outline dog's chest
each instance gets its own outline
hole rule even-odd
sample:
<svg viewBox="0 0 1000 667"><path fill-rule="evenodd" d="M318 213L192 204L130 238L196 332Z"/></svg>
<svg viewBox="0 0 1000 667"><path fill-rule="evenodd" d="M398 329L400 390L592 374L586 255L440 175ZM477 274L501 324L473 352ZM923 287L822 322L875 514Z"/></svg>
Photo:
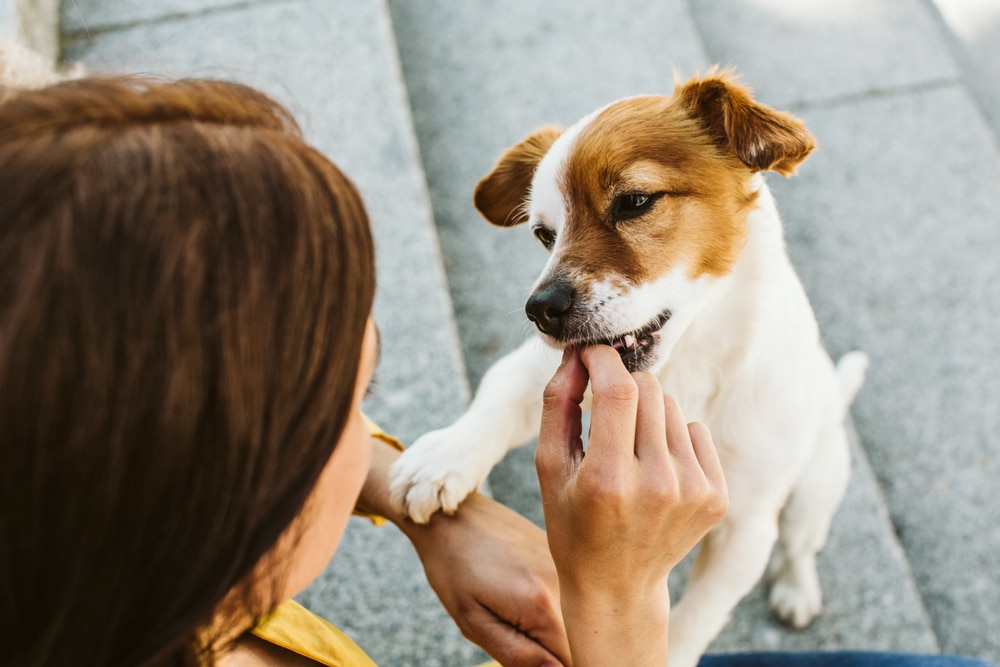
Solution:
<svg viewBox="0 0 1000 667"><path fill-rule="evenodd" d="M723 305L706 309L688 328L674 347L666 364L657 374L666 394L675 397L689 420L707 422L715 412L713 408L727 390L736 382L747 382L749 378L742 377L746 351L746 341L734 332L750 330L753 319L752 315Z"/></svg>
<svg viewBox="0 0 1000 667"><path fill-rule="evenodd" d="M693 359L678 359L675 355L664 369L658 375L665 394L672 396L677 400L686 417L690 421L706 422L713 412L712 408L722 389L722 376L719 369L710 364L699 364Z"/></svg>

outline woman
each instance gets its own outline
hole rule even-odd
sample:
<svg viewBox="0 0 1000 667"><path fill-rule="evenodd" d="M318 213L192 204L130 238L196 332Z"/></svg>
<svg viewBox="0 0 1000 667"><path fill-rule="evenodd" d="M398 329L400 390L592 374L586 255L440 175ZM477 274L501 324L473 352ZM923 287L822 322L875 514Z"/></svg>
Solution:
<svg viewBox="0 0 1000 667"><path fill-rule="evenodd" d="M325 568L353 509L386 516L401 525L419 550L431 582L465 633L506 664L665 665L667 660L668 572L726 510L725 484L706 429L688 424L651 376L628 374L610 347L569 350L547 391L538 462L553 569L542 533L480 495L466 501L456 518L418 528L395 515L386 500L386 470L398 454L386 436L372 433L359 408L377 358L377 332L370 316L375 276L371 236L359 194L335 166L305 143L289 114L260 93L239 85L202 81L85 80L15 95L0 107L0 430L0 665L144 665L371 664L359 648L324 622L287 601ZM587 455L580 448L580 400L588 383L595 396Z"/></svg>

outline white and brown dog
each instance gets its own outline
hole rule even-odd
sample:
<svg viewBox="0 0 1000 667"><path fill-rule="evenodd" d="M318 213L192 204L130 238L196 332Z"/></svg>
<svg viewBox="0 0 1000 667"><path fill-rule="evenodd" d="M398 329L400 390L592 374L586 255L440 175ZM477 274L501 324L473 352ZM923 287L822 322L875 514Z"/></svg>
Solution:
<svg viewBox="0 0 1000 667"><path fill-rule="evenodd" d="M846 354L836 369L822 346L814 314L786 252L780 217L761 172L776 171L788 177L815 146L801 121L761 105L730 74L715 72L676 86L672 97L644 96L619 100L589 115L565 131L543 127L507 151L475 189L475 206L494 225L511 226L524 222L552 254L525 307L546 345L533 338L489 369L469 410L451 426L422 436L390 470L393 502L420 523L438 509L451 513L508 451L538 436L542 390L558 365L563 346L605 343L615 347L629 370L654 372L690 419L704 422L713 432L732 497L728 515L704 540L683 598L670 614L671 666L691 667L726 623L731 611L765 572L773 546L777 545L769 602L777 618L794 627L806 627L821 609L821 594L815 562L849 478L849 452L843 424L846 410L863 381L868 359L860 352Z"/></svg>

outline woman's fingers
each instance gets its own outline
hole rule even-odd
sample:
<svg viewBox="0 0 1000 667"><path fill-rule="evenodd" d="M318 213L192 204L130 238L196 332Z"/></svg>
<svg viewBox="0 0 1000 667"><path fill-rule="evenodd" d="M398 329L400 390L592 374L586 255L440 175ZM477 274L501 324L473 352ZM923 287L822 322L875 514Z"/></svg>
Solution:
<svg viewBox="0 0 1000 667"><path fill-rule="evenodd" d="M624 366L618 353L611 346L601 345L585 348L580 351L580 358L588 371L593 395L589 443L586 456L593 466L613 470L633 461L635 456L636 421L639 397L638 388L632 376Z"/></svg>
<svg viewBox="0 0 1000 667"><path fill-rule="evenodd" d="M669 449L672 457L676 460L686 463L697 462L688 426L680 407L676 400L670 396L663 396L662 401L664 408L666 425L665 430Z"/></svg>
<svg viewBox="0 0 1000 667"><path fill-rule="evenodd" d="M694 422L687 425L688 432L692 445L692 449L702 468L710 479L718 480L723 478L722 467L717 449L714 445L710 431L704 424Z"/></svg>
<svg viewBox="0 0 1000 667"><path fill-rule="evenodd" d="M539 438L535 456L536 466L543 487L548 478L565 479L572 468L572 463L582 456L582 445L581 404L588 382L587 372L575 348L565 348L562 363L544 390L543 399L543 411Z"/></svg>
<svg viewBox="0 0 1000 667"><path fill-rule="evenodd" d="M615 350L608 346L594 346L578 350L571 348L565 350L562 363L545 390L542 425L535 461L545 494L550 481L560 488L587 468L589 483L607 484L622 491L641 477L670 496L696 504L702 501L721 496L723 505L727 505L726 486L719 458L707 428L700 424L687 424L676 400L663 394L658 378L648 373L629 373ZM589 381L593 394L590 441L584 458L583 453L580 406Z"/></svg>
<svg viewBox="0 0 1000 667"><path fill-rule="evenodd" d="M638 389L638 401L636 421L635 448L635 456L655 469L660 468L669 464L670 451L668 446L669 436L665 437L668 425L661 385L656 377L648 373L634 373L632 377Z"/></svg>
<svg viewBox="0 0 1000 667"><path fill-rule="evenodd" d="M718 521L727 513L729 501L728 489L720 459L709 430L705 425L696 422L688 425L688 430L694 453L709 483L715 497L715 513Z"/></svg>

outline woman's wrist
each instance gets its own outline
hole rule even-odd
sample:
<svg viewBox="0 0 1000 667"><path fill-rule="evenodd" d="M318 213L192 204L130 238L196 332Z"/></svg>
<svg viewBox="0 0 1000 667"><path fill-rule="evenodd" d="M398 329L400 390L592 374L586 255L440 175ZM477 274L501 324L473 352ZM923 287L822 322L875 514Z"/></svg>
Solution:
<svg viewBox="0 0 1000 667"><path fill-rule="evenodd" d="M560 579L560 585L562 610L575 666L619 664L622 656L629 656L629 667L641 667L647 665L661 667L667 664L670 601L666 581L647 590L611 592L587 585L575 585Z"/></svg>
<svg viewBox="0 0 1000 667"><path fill-rule="evenodd" d="M356 511L364 514L381 516L398 525L404 518L393 508L389 499L388 478L388 470L392 463L401 455L400 451L379 438L371 436L371 462L368 475L356 503Z"/></svg>

